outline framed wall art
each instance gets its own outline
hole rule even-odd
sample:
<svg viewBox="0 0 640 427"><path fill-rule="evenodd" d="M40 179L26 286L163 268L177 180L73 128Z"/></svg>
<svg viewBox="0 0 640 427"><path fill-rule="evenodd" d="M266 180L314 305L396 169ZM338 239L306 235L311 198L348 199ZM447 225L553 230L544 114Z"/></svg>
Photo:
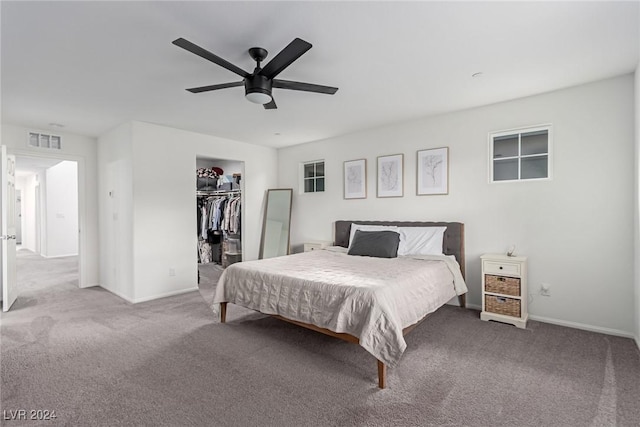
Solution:
<svg viewBox="0 0 640 427"><path fill-rule="evenodd" d="M394 155L383 156L377 157L377 197L403 197L403 154Z"/></svg>
<svg viewBox="0 0 640 427"><path fill-rule="evenodd" d="M435 195L448 194L448 147L441 148L421 150L417 152L417 195Z"/></svg>
<svg viewBox="0 0 640 427"><path fill-rule="evenodd" d="M358 160L344 161L344 199L361 199L367 197L366 190L366 159L360 159Z"/></svg>

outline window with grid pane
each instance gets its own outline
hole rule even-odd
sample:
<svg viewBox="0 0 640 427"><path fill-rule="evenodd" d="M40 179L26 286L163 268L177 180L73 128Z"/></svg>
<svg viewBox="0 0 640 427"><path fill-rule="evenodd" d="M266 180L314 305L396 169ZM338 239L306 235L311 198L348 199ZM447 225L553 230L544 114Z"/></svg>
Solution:
<svg viewBox="0 0 640 427"><path fill-rule="evenodd" d="M491 133L490 138L490 182L496 182L531 180L550 178L551 144L551 125L538 127Z"/></svg>
<svg viewBox="0 0 640 427"><path fill-rule="evenodd" d="M324 167L324 161L316 161L312 162L308 162L303 164L303 187L305 193L316 192L323 192L325 184Z"/></svg>

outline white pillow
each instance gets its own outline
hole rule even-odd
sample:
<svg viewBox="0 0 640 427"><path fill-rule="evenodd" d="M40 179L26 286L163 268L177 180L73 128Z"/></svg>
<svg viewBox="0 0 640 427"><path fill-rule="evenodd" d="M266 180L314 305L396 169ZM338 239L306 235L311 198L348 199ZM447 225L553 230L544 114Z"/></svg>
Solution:
<svg viewBox="0 0 640 427"><path fill-rule="evenodd" d="M374 225L364 225L352 223L351 225L349 241L349 247L351 247L356 230L367 231L394 231L399 233L399 228L396 226ZM400 235L401 239L402 241L402 237Z"/></svg>
<svg viewBox="0 0 640 427"><path fill-rule="evenodd" d="M446 227L399 227L400 237L400 242L398 250L398 256L415 255L443 255L443 238Z"/></svg>

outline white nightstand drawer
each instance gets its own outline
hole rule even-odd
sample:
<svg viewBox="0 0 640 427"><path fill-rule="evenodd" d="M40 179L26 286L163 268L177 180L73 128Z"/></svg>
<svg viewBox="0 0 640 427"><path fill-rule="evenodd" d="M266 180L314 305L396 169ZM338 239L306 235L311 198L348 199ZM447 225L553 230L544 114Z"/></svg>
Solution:
<svg viewBox="0 0 640 427"><path fill-rule="evenodd" d="M304 243L304 252L308 252L316 250L320 250L325 248L328 246L330 246L330 242L307 242L309 243Z"/></svg>
<svg viewBox="0 0 640 427"><path fill-rule="evenodd" d="M497 262L493 261L489 261L485 260L483 263L483 269L484 273L496 274L501 275L499 274L516 275L520 275L520 263Z"/></svg>

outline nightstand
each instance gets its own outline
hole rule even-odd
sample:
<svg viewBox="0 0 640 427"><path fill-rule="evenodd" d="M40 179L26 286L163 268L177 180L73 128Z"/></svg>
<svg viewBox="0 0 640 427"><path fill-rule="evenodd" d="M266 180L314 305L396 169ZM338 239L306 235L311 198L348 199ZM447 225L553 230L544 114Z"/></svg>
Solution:
<svg viewBox="0 0 640 427"><path fill-rule="evenodd" d="M325 248L331 245L331 242L325 241L316 241L314 242L310 242L304 243L304 252L308 252L316 250L320 250Z"/></svg>
<svg viewBox="0 0 640 427"><path fill-rule="evenodd" d="M486 254L481 256L482 268L482 306L481 319L486 321L491 320L512 324L519 328L525 328L528 316L527 307L527 257L510 257L506 255L494 254Z"/></svg>

